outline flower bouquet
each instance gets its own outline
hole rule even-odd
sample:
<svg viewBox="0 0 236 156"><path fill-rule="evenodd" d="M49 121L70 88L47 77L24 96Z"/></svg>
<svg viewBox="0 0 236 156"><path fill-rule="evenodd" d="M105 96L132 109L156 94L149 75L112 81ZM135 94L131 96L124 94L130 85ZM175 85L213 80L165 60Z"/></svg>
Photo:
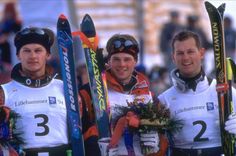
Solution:
<svg viewBox="0 0 236 156"><path fill-rule="evenodd" d="M157 101L155 102L150 102L146 103L148 104L132 102L134 103L128 103L128 106L116 106L115 110L117 114L119 114L115 120L115 126L113 134L111 141L111 145L114 145L118 143L118 141L122 135L122 134L124 127L128 127L130 131L139 135L143 133L156 132L164 134L164 133L168 133L171 135L181 129L183 125L181 120L175 119L170 117L170 111L163 105ZM147 155L153 152L152 151L149 146L146 146L141 143L141 148L143 155Z"/></svg>
<svg viewBox="0 0 236 156"><path fill-rule="evenodd" d="M5 106L0 106L0 152L7 151L8 151L9 155L10 156L18 156L18 154L18 153L22 153L20 152L19 148L19 144L22 144L23 142L21 138L18 136L21 134L16 133L15 130L15 123L17 119L18 117L19 119L19 115L13 111L9 108ZM18 151L19 150L19 151L17 154L16 150Z"/></svg>

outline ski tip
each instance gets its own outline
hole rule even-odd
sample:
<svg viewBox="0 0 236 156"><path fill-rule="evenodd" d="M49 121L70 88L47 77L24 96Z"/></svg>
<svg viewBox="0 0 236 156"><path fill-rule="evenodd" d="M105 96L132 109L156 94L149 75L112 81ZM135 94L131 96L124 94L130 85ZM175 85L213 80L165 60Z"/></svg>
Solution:
<svg viewBox="0 0 236 156"><path fill-rule="evenodd" d="M82 20L82 23L87 23L85 22L93 23L93 21L90 15L89 14L85 14Z"/></svg>
<svg viewBox="0 0 236 156"><path fill-rule="evenodd" d="M89 17L91 16L87 13L86 13L83 18L87 17L88 15Z"/></svg>
<svg viewBox="0 0 236 156"><path fill-rule="evenodd" d="M65 29L69 31L70 33L71 29L70 31L70 26L69 22L67 18L64 14L61 14L58 19L57 24L57 29L59 29L63 30L61 29L65 30Z"/></svg>
<svg viewBox="0 0 236 156"><path fill-rule="evenodd" d="M64 14L60 14L59 18L63 19L67 19L65 15Z"/></svg>
<svg viewBox="0 0 236 156"><path fill-rule="evenodd" d="M205 5L206 7L213 6L210 2L206 1L205 0Z"/></svg>
<svg viewBox="0 0 236 156"><path fill-rule="evenodd" d="M206 1L205 0L205 4L210 4L210 2Z"/></svg>
<svg viewBox="0 0 236 156"><path fill-rule="evenodd" d="M81 27L81 31L88 37L92 37L96 36L96 32L94 24L92 19L90 15L89 14L85 14L85 15L82 20Z"/></svg>
<svg viewBox="0 0 236 156"><path fill-rule="evenodd" d="M205 7L208 13L209 15L209 13L218 12L218 10L214 5L207 1L205 3Z"/></svg>
<svg viewBox="0 0 236 156"><path fill-rule="evenodd" d="M226 7L226 3L222 3L220 7L226 8L224 7Z"/></svg>
<svg viewBox="0 0 236 156"><path fill-rule="evenodd" d="M218 10L220 10L224 12L226 5L227 4L223 3L218 7Z"/></svg>

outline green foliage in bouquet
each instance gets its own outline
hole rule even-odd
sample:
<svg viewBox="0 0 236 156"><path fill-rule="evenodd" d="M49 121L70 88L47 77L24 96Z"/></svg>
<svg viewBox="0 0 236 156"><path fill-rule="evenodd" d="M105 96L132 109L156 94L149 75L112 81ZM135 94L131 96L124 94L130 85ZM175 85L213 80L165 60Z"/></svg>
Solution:
<svg viewBox="0 0 236 156"><path fill-rule="evenodd" d="M16 129L16 124L15 126L16 120L21 116L15 112L11 110L7 107L5 106L1 106L0 109L0 145L4 146L17 145L22 144L23 142L22 138L21 138L19 133L17 133L15 129Z"/></svg>
<svg viewBox="0 0 236 156"><path fill-rule="evenodd" d="M148 133L154 131L158 132L159 133L168 133L169 136L171 136L182 128L183 125L182 120L175 119L170 117L170 111L163 105L159 102L158 101L154 102L148 102L147 104L134 102L128 103L128 106L116 106L115 109L117 117L115 119L113 125L115 125L114 132L111 141L111 145L113 146L117 144L122 134L124 127L128 127L131 132L139 134L144 133ZM153 153L152 148L143 144L144 143L140 142L142 154L147 155Z"/></svg>
<svg viewBox="0 0 236 156"><path fill-rule="evenodd" d="M140 132L158 131L160 133L168 132L172 134L179 131L182 128L183 124L181 120L173 118L170 117L170 113L169 109L165 107L165 106L158 102L148 102L147 104L141 103L129 103L128 106L116 106L115 111L119 114L115 121L119 120L120 117L124 116L129 112L133 112L138 116L139 120L139 127L128 127L131 129Z"/></svg>

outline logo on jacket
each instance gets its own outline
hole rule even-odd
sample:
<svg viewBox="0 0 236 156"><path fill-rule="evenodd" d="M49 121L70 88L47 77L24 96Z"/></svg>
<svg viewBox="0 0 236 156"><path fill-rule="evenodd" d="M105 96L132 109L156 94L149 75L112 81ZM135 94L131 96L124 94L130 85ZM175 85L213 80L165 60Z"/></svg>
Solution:
<svg viewBox="0 0 236 156"><path fill-rule="evenodd" d="M136 85L136 88L144 88L148 87L148 85L146 81L143 81L139 83Z"/></svg>
<svg viewBox="0 0 236 156"><path fill-rule="evenodd" d="M214 110L214 103L212 102L208 102L206 104L207 108L207 112L208 111Z"/></svg>
<svg viewBox="0 0 236 156"><path fill-rule="evenodd" d="M56 104L56 97L49 97L49 104Z"/></svg>

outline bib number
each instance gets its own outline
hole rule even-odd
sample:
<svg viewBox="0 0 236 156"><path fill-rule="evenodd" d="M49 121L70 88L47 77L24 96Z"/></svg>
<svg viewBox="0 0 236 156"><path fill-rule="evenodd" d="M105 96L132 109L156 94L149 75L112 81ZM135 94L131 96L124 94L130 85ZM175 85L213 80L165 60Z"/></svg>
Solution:
<svg viewBox="0 0 236 156"><path fill-rule="evenodd" d="M205 133L207 126L207 125L204 121L200 120L193 122L194 127L196 125L200 125L201 126L201 130L199 132L194 138L194 142L208 141L210 139L208 138L204 138L201 136Z"/></svg>
<svg viewBox="0 0 236 156"><path fill-rule="evenodd" d="M48 116L44 114L38 114L34 116L35 119L39 118L43 121L36 124L38 125L36 126L41 127L39 128L44 130L41 132L35 132L35 136L44 136L48 134L49 132L49 128L47 124L49 119L48 120Z"/></svg>

